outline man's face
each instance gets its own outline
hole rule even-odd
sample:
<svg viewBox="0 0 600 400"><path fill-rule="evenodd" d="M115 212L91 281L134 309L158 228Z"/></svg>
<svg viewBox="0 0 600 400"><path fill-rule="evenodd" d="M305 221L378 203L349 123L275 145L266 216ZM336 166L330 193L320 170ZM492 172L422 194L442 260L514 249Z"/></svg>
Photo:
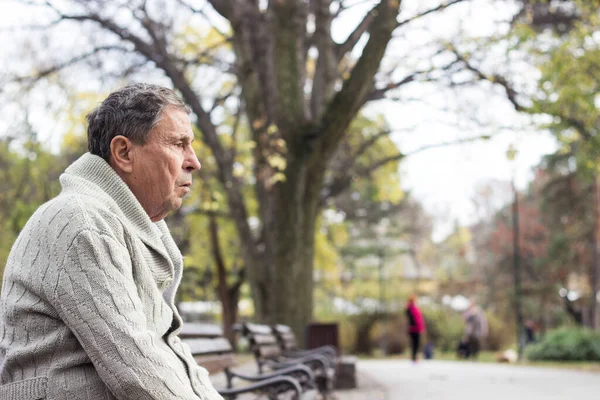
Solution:
<svg viewBox="0 0 600 400"><path fill-rule="evenodd" d="M201 167L191 144L194 138L189 118L186 112L174 107L166 107L161 114L160 120L150 133L146 144L142 145L134 144L132 148L133 169L128 178L128 183L132 191L148 214L152 221L156 222L164 218L169 212L177 209L181 206L182 200L190 191L192 180L192 171L197 170Z"/></svg>

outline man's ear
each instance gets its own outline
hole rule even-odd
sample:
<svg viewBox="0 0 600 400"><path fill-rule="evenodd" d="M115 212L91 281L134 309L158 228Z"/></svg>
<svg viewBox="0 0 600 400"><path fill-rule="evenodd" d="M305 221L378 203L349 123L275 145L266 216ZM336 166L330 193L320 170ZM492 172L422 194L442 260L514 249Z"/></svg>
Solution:
<svg viewBox="0 0 600 400"><path fill-rule="evenodd" d="M133 144L130 139L120 135L116 135L111 141L110 146L110 153L111 159L113 166L126 173L131 173L133 169L133 153L132 155Z"/></svg>

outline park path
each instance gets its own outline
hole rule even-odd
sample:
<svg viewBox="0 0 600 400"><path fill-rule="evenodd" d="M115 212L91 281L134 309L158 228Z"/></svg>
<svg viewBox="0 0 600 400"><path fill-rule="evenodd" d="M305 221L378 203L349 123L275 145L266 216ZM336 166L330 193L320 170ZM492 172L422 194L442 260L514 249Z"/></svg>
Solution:
<svg viewBox="0 0 600 400"><path fill-rule="evenodd" d="M429 361L421 362L415 365L406 360L359 360L357 365L360 388L355 390L335 393L339 400L488 400L552 400L589 399L600 398L600 373L558 369L471 362Z"/></svg>

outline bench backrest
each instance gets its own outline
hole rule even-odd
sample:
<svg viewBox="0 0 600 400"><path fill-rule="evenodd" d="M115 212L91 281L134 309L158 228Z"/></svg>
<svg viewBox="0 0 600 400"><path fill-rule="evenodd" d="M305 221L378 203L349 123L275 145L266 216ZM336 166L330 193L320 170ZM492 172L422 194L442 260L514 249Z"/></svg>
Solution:
<svg viewBox="0 0 600 400"><path fill-rule="evenodd" d="M184 323L178 335L181 339L188 338L208 338L223 337L223 331L221 326L216 324L208 323Z"/></svg>
<svg viewBox="0 0 600 400"><path fill-rule="evenodd" d="M282 355L282 351L277 339L271 327L267 325L248 323L243 324L243 333L249 341L250 347L259 363L263 360L276 360Z"/></svg>
<svg viewBox="0 0 600 400"><path fill-rule="evenodd" d="M291 328L286 325L279 324L272 327L273 331L275 334L281 347L285 351L289 351L298 350L298 346L297 342L296 337Z"/></svg>
<svg viewBox="0 0 600 400"><path fill-rule="evenodd" d="M222 371L235 365L235 359L234 350L229 342L223 335L221 327L215 324L194 323L187 327L184 325L179 335L182 339L182 342L186 344L190 347L191 352L198 364L207 369L210 373L214 373Z"/></svg>

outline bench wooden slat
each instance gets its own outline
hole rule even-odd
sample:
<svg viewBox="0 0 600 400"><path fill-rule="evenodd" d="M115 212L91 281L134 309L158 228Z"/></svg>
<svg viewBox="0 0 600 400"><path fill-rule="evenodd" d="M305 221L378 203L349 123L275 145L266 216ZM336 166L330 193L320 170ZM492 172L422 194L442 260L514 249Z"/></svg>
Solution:
<svg viewBox="0 0 600 400"><path fill-rule="evenodd" d="M200 356L194 356L197 363L201 366L207 369L210 374L215 373L223 371L226 368L230 368L236 365L236 360L234 354L228 354L224 355Z"/></svg>
<svg viewBox="0 0 600 400"><path fill-rule="evenodd" d="M292 333L291 327L290 327L286 325L278 324L273 327L277 332L278 332L282 334Z"/></svg>
<svg viewBox="0 0 600 400"><path fill-rule="evenodd" d="M265 345L274 345L278 343L277 338L273 335L252 335L251 337L251 341L256 344L260 346Z"/></svg>
<svg viewBox="0 0 600 400"><path fill-rule="evenodd" d="M204 338L184 339L181 341L189 346L192 354L195 355L216 354L221 353L233 352L232 346L228 340L223 337L211 339Z"/></svg>
<svg viewBox="0 0 600 400"><path fill-rule="evenodd" d="M287 351L298 350L297 346L297 342L294 340L285 340L281 343L283 344L283 348Z"/></svg>
<svg viewBox="0 0 600 400"><path fill-rule="evenodd" d="M280 357L281 355L281 350L279 346L277 345L262 345L264 346L259 346L256 350L259 356L260 357L264 359L275 359Z"/></svg>
<svg viewBox="0 0 600 400"><path fill-rule="evenodd" d="M223 336L223 332L222 328L218 325L214 324L200 323L184 323L180 332L179 331L179 336L182 338L198 337L199 338L203 337L207 338Z"/></svg>
<svg viewBox="0 0 600 400"><path fill-rule="evenodd" d="M266 334L264 335L272 334L272 330L270 326L266 325L257 324L251 323L245 323L244 325L246 330L253 334Z"/></svg>

